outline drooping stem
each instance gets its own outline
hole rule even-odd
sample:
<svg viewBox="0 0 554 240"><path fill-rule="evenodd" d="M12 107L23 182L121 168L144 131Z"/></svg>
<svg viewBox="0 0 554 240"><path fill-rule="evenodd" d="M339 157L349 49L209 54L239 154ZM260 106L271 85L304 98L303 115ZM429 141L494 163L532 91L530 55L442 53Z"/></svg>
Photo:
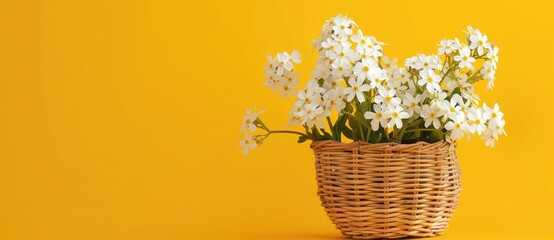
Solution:
<svg viewBox="0 0 554 240"><path fill-rule="evenodd" d="M281 133L294 134L300 135L311 139L309 136L303 133L295 131L285 130L273 130L269 131L269 134L277 133Z"/></svg>

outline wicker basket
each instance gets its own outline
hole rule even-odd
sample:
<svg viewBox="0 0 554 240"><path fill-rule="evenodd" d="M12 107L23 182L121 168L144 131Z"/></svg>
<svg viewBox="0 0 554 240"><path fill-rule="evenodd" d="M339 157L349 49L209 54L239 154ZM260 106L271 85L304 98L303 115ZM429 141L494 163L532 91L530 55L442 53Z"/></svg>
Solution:
<svg viewBox="0 0 554 240"><path fill-rule="evenodd" d="M427 237L439 235L444 231L457 204L460 192L460 171L455 151L456 146L443 141L435 143L420 142L412 144L383 143L371 144L363 142L343 143L332 141L318 141L311 144L315 154L318 191L322 204L329 218L344 235L356 239L394 238L407 237Z"/></svg>

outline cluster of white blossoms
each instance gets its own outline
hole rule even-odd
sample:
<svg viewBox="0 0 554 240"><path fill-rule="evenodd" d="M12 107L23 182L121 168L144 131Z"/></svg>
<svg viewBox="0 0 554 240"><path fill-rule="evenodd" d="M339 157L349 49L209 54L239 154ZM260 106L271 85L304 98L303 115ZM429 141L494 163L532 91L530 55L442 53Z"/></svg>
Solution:
<svg viewBox="0 0 554 240"><path fill-rule="evenodd" d="M383 55L383 43L371 36L365 36L353 21L345 16L340 15L326 21L322 29L322 35L312 43L319 53L316 66L312 73L312 77L303 88L296 93L297 99L291 110L289 125L302 125L306 133L291 131L272 131L263 126L267 134L254 136L255 142L260 143L271 133L292 133L300 135L299 143L306 140L332 140L341 141L342 136L357 141L364 141L372 143L387 142L409 143L419 141L435 142L441 140L452 142L470 134L481 135L487 146L493 147L501 134L505 135L503 114L496 103L492 108L485 104L479 105L480 98L475 92L472 84L486 79L488 89L493 89L498 58L498 49L480 30L468 27L465 44L456 38L440 40L437 54L427 55L421 54L405 59L404 67L398 66L398 60ZM281 92L282 97L295 94L294 86L298 85L297 74L292 72L294 63L300 63L299 53L295 50L292 54L280 53L274 58L268 57L269 62L266 68L266 86ZM262 125L261 120L249 119L258 122ZM242 146L247 146L246 142L241 142Z"/></svg>
<svg viewBox="0 0 554 240"><path fill-rule="evenodd" d="M301 61L299 52L295 50L290 54L286 52L279 53L275 58L270 57L272 56L267 56L268 63L265 68L265 76L266 74L265 86L270 88L275 91L279 91L282 97L287 97L290 95L294 96L296 92L295 88L299 83L297 79L298 77L298 73L293 73L293 63L300 63Z"/></svg>

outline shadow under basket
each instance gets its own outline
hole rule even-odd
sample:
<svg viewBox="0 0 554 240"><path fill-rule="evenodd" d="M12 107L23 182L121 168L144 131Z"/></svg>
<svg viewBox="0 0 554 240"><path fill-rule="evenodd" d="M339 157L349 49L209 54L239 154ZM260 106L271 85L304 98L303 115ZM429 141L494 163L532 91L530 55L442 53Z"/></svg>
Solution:
<svg viewBox="0 0 554 240"><path fill-rule="evenodd" d="M444 233L453 212L457 205L461 189L460 171L456 155L456 145L443 141L433 143L419 142L411 144L386 143L372 144L364 142L344 143L329 140L312 142L311 147L315 152L316 166L316 177L318 185L318 195L329 218L344 235L356 239L396 238L407 237L430 237Z"/></svg>

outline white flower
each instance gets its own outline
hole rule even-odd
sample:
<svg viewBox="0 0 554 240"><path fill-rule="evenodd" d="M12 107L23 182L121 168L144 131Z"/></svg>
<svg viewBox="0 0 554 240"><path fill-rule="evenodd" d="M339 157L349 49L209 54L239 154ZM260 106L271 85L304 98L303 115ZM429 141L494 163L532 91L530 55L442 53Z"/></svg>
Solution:
<svg viewBox="0 0 554 240"><path fill-rule="evenodd" d="M292 70L293 66L290 55L286 52L282 52L284 53L278 53L277 56L277 63L278 63L276 71L277 75L282 75L285 70L290 71Z"/></svg>
<svg viewBox="0 0 554 240"><path fill-rule="evenodd" d="M318 58L316 62L316 66L314 70L312 70L312 74L315 79L326 78L330 75L331 64L330 59L325 56L321 54Z"/></svg>
<svg viewBox="0 0 554 240"><path fill-rule="evenodd" d="M358 34L355 34L350 37L350 38L353 42L357 43L356 50L358 53L363 54L365 53L373 50L373 45L372 39L363 35L362 30L358 29ZM369 56L364 56L367 57Z"/></svg>
<svg viewBox="0 0 554 240"><path fill-rule="evenodd" d="M301 109L301 107L302 105L297 106L297 104L295 104L292 109L287 126L295 125L299 125L302 124L302 119L298 114Z"/></svg>
<svg viewBox="0 0 554 240"><path fill-rule="evenodd" d="M334 26L332 27L333 33L338 35L341 36L347 36L352 35L352 30L351 28L354 24L355 23L351 20L345 17L343 18L339 18L334 20Z"/></svg>
<svg viewBox="0 0 554 240"><path fill-rule="evenodd" d="M338 112L341 112L343 108L347 105L346 104L343 99L342 90L341 89L337 89L326 92L323 97L324 101L324 106L326 106L326 108L330 110L334 110Z"/></svg>
<svg viewBox="0 0 554 240"><path fill-rule="evenodd" d="M394 59L390 59L386 56L381 57L382 65L387 71L393 72L397 70L398 68L397 61L399 60L395 58Z"/></svg>
<svg viewBox="0 0 554 240"><path fill-rule="evenodd" d="M488 129L490 129L491 130L494 137L497 138L498 138L499 135L507 135L506 131L504 129L505 124L505 120L503 119L502 119L498 122L500 123L495 125L497 126L488 125Z"/></svg>
<svg viewBox="0 0 554 240"><path fill-rule="evenodd" d="M457 116L451 119L451 121L447 122L445 126L445 128L449 131L451 131L450 136L451 140L455 140L459 139L463 137L465 132L469 129L469 127L465 120L465 117L462 115L457 115Z"/></svg>
<svg viewBox="0 0 554 240"><path fill-rule="evenodd" d="M344 94L347 95L347 99L349 102L353 100L354 97L358 97L357 98L359 102L364 102L365 98L363 93L368 91L370 90L370 86L369 85L364 83L365 79L359 78L356 80L353 78L349 78L348 82L350 86L344 89Z"/></svg>
<svg viewBox="0 0 554 240"><path fill-rule="evenodd" d="M495 75L496 71L492 64L493 64L492 61L486 61L483 66L483 67L480 72L483 76L483 79L488 80L489 80L487 84L487 89L491 90L494 86Z"/></svg>
<svg viewBox="0 0 554 240"><path fill-rule="evenodd" d="M350 38L352 41L358 44L361 44L363 48L364 47L370 47L370 43L371 43L369 38L363 35L363 33L361 29L358 29L357 34L353 34Z"/></svg>
<svg viewBox="0 0 554 240"><path fill-rule="evenodd" d="M281 76L276 75L274 69L270 70L272 71L266 71L266 80L264 81L264 85L274 91L278 90L279 86L279 81L280 83Z"/></svg>
<svg viewBox="0 0 554 240"><path fill-rule="evenodd" d="M390 108L385 112L385 116L390 119L388 123L388 127L392 127L396 126L396 128L401 129L403 125L402 119L406 119L410 117L410 115L406 112L404 110L401 106L396 106L392 108Z"/></svg>
<svg viewBox="0 0 554 240"><path fill-rule="evenodd" d="M482 69L481 69L480 73L483 74L483 79L494 79L495 77L495 72L496 72L493 66L492 65L492 61L485 61L485 62Z"/></svg>
<svg viewBox="0 0 554 240"><path fill-rule="evenodd" d="M376 103L387 104L387 106L396 106L400 105L401 101L400 98L396 97L396 92L394 89L386 90L383 88L379 88L378 90L378 94L375 96L374 101Z"/></svg>
<svg viewBox="0 0 554 240"><path fill-rule="evenodd" d="M290 71L285 71L283 76L279 78L277 89L281 89L280 96L289 98L288 97L289 95L293 95L292 96L296 95L296 90L294 89L299 83L297 79L298 77L298 73L288 72Z"/></svg>
<svg viewBox="0 0 554 240"><path fill-rule="evenodd" d="M419 72L421 79L418 80L418 86L422 86L426 85L426 88L428 92L441 92L442 90L440 86L441 77L435 74L434 70L431 69L427 70L423 70Z"/></svg>
<svg viewBox="0 0 554 240"><path fill-rule="evenodd" d="M459 54L455 56L454 55L454 60L460 62L459 65L462 68L466 67L471 69L473 68L472 63L475 62L475 58L471 57L470 48L466 46L459 50Z"/></svg>
<svg viewBox="0 0 554 240"><path fill-rule="evenodd" d="M497 67L497 65L496 65L499 59L498 56L498 47L494 46L491 45L491 46L488 51L486 56L490 61L491 59L491 63L495 70Z"/></svg>
<svg viewBox="0 0 554 240"><path fill-rule="evenodd" d="M403 103L406 108L409 115L411 116L415 116L415 114L419 114L421 112L421 108L420 104L422 99L422 95L418 94L415 97L411 94L405 94L404 97Z"/></svg>
<svg viewBox="0 0 554 240"><path fill-rule="evenodd" d="M306 85L303 90L299 91L297 95L298 99L301 104L308 104L319 99L320 99L322 93L325 92L325 89L321 88L317 82L317 81L313 80L313 79L306 83Z"/></svg>
<svg viewBox="0 0 554 240"><path fill-rule="evenodd" d="M352 61L352 59L356 58L355 54L356 54L350 47L350 43L346 42L348 43L339 44L335 46L334 51L330 51L328 55L329 58L333 60L333 64L331 65L335 68L337 68L340 66L350 65Z"/></svg>
<svg viewBox="0 0 554 240"><path fill-rule="evenodd" d="M461 44L458 38L455 38L455 39L451 41L451 45L450 45L453 51L455 51L461 48L462 45Z"/></svg>
<svg viewBox="0 0 554 240"><path fill-rule="evenodd" d="M386 117L384 115L384 109L380 106L382 105L374 104L373 112L369 111L365 113L364 112L364 117L369 120L371 120L371 127L373 131L377 131L379 128L379 126L386 128L388 124L387 121Z"/></svg>
<svg viewBox="0 0 554 240"><path fill-rule="evenodd" d="M494 135L492 130L491 129L487 129L487 130L481 137L482 140L486 141L485 144L488 147L494 147L497 139Z"/></svg>
<svg viewBox="0 0 554 240"><path fill-rule="evenodd" d="M368 75L370 82L370 88L372 89L377 88L381 88L383 83L383 82L387 80L387 75L386 71L379 68L372 68L369 73Z"/></svg>
<svg viewBox="0 0 554 240"><path fill-rule="evenodd" d="M331 75L336 78L343 78L347 76L350 76L352 72L352 67L351 63L347 63L339 66L333 66L333 68L331 72Z"/></svg>
<svg viewBox="0 0 554 240"><path fill-rule="evenodd" d="M488 41L487 43L487 36L483 34L481 34L481 32L477 30L470 34L469 38L471 43L469 47L472 49L476 49L477 47L477 51L479 55L483 55L484 53L485 48L489 49L491 45Z"/></svg>
<svg viewBox="0 0 554 240"><path fill-rule="evenodd" d="M416 68L419 64L419 57L415 56L413 57L407 58L404 63L406 67L408 67L416 69L418 68Z"/></svg>
<svg viewBox="0 0 554 240"><path fill-rule="evenodd" d="M439 56L440 55L445 54L450 54L455 50L456 44L455 46L456 42L454 40L444 39L442 39L439 45L440 47L438 51Z"/></svg>
<svg viewBox="0 0 554 240"><path fill-rule="evenodd" d="M437 69L439 65L438 59L440 59L434 55L427 56L422 54L421 53L418 57L419 59L416 63L416 64L415 68L419 70L422 69Z"/></svg>
<svg viewBox="0 0 554 240"><path fill-rule="evenodd" d="M470 108L468 112L469 112L467 116L469 120L468 125L469 123L470 129L469 127L471 134L477 132L479 136L480 135L486 130L486 126L485 124L487 120L487 118L485 118L483 114L483 110L479 108Z"/></svg>
<svg viewBox="0 0 554 240"><path fill-rule="evenodd" d="M291 53L290 57L292 61L292 62L297 63L301 63L301 58L300 60L301 55L300 54L297 50L293 50L292 55Z"/></svg>
<svg viewBox="0 0 554 240"><path fill-rule="evenodd" d="M370 70L377 67L377 63L373 60L367 59L362 59L361 62L357 62L353 69L354 75L358 78L364 80L368 78L368 73L369 75Z"/></svg>
<svg viewBox="0 0 554 240"><path fill-rule="evenodd" d="M465 114L463 115L467 115L468 112L470 108L471 103L468 99L468 101L464 101L462 97L458 98L454 97L451 99L451 103L453 101L460 107L459 111Z"/></svg>
<svg viewBox="0 0 554 240"><path fill-rule="evenodd" d="M398 74L398 78L401 82L403 84L410 80L408 73L406 69L406 68L401 67L403 68L399 68Z"/></svg>
<svg viewBox="0 0 554 240"><path fill-rule="evenodd" d="M303 105L303 108L298 112L298 116L303 117L304 121L304 122L308 122L308 121L313 119L323 112L323 110L319 105L317 102L311 102L313 103Z"/></svg>
<svg viewBox="0 0 554 240"><path fill-rule="evenodd" d="M399 80L388 81L387 85L390 89L394 89L395 90L398 92L402 92L406 91L408 87ZM371 85L370 86L371 88Z"/></svg>
<svg viewBox="0 0 554 240"><path fill-rule="evenodd" d="M441 123L439 119L441 117L446 114L446 111L441 108L436 104L432 104L431 106L429 105L423 105L422 112L421 110L421 115L424 119L425 121L424 125L426 128L430 126L432 124L435 129L439 129L441 127Z"/></svg>
<svg viewBox="0 0 554 240"><path fill-rule="evenodd" d="M463 117L464 113L461 111L461 107L457 104L461 101L462 103L463 101L460 95L456 94L449 100L451 101L445 100L442 103L444 107L447 111L447 116L452 119L455 119L457 116L462 115Z"/></svg>
<svg viewBox="0 0 554 240"><path fill-rule="evenodd" d="M289 95L294 96L296 93L296 89L295 91L294 86L287 82L286 82L282 84L280 90L281 88L280 96L283 97L289 97Z"/></svg>
<svg viewBox="0 0 554 240"><path fill-rule="evenodd" d="M245 135L244 139L240 140L239 145L239 146L244 147L243 152L244 155L247 155L249 151L255 149L257 145L256 141L251 138L253 137L245 133Z"/></svg>
<svg viewBox="0 0 554 240"><path fill-rule="evenodd" d="M476 34L478 32L480 32L479 29L475 29L471 26L467 26L467 32L465 31L463 31L469 35L474 34Z"/></svg>
<svg viewBox="0 0 554 240"><path fill-rule="evenodd" d="M325 56L327 56L327 57L335 51L336 46L341 45L332 37L328 37L330 38L325 39L325 41L321 42L321 47L324 49L328 49L326 50L325 51Z"/></svg>
<svg viewBox="0 0 554 240"><path fill-rule="evenodd" d="M492 109L490 108L484 103L483 106L484 111L483 115L484 119L489 119L488 125L492 127L496 127L497 126L502 125L503 117L504 114L500 111L499 106L496 102Z"/></svg>
<svg viewBox="0 0 554 240"><path fill-rule="evenodd" d="M253 132L255 131L257 127L256 128L255 122L258 118L259 114L263 113L265 111L263 110L259 110L261 111L257 112L255 106L253 112L251 109L247 109L246 112L246 117L245 115L242 119L242 123L241 130L246 133L246 130L250 130L248 131Z"/></svg>

